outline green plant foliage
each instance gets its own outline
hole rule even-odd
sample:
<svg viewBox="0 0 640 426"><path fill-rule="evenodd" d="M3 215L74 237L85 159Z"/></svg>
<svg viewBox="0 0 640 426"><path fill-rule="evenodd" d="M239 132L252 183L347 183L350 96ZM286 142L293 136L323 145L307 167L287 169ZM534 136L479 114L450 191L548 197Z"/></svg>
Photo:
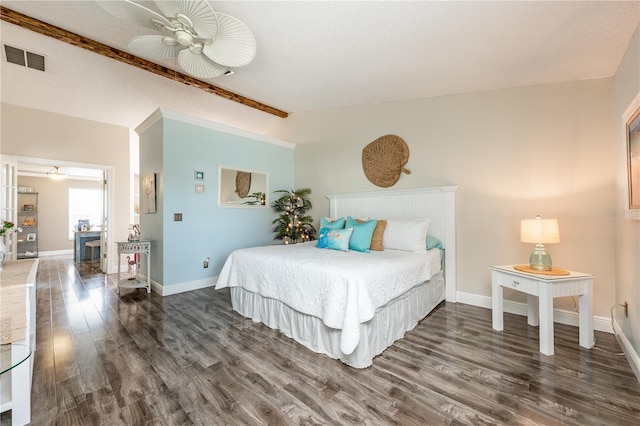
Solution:
<svg viewBox="0 0 640 426"><path fill-rule="evenodd" d="M305 213L312 208L312 204L308 197L312 190L308 188L304 188L290 191L284 190L273 191L284 194L270 205L279 216L272 223L275 225L273 230L276 234L273 240L282 240L286 244L316 240L316 229L312 226L313 218Z"/></svg>
<svg viewBox="0 0 640 426"><path fill-rule="evenodd" d="M265 193L261 192L256 192L251 194L250 194L246 197L249 198L254 198L254 200L245 202L244 204L249 205L265 205L266 196Z"/></svg>

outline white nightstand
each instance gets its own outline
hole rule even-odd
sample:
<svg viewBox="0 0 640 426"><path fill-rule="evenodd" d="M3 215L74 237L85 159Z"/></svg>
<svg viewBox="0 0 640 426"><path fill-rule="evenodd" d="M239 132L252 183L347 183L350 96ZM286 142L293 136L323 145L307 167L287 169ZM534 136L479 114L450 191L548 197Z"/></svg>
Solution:
<svg viewBox="0 0 640 426"><path fill-rule="evenodd" d="M594 345L593 326L593 275L570 271L570 275L556 276L544 275L522 272L514 269L514 265L506 265L502 266L491 266L492 276L492 309L493 329L497 331L503 331L503 287L527 293L528 311L528 325L539 326L540 344L540 352L546 355L553 355L554 351L553 304L553 297L579 296L579 345L590 350Z"/></svg>

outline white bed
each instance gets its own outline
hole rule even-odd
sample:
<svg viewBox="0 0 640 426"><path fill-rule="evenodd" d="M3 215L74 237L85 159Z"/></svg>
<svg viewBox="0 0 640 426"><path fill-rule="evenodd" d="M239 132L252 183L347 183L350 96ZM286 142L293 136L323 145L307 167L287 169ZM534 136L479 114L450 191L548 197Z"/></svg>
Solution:
<svg viewBox="0 0 640 426"><path fill-rule="evenodd" d="M406 190L392 190L329 196L331 217L347 216L397 220L430 218L429 234L439 239L445 250L434 249L424 253L412 253L393 250L365 253L352 251L346 252L315 248L315 242L287 246L280 245L237 250L229 256L219 276L216 288L230 287L233 308L242 315L276 329L314 351L328 355L356 368L364 368L372 364L373 358L399 339L444 300L455 302L455 186ZM446 251L443 262L440 257Z"/></svg>

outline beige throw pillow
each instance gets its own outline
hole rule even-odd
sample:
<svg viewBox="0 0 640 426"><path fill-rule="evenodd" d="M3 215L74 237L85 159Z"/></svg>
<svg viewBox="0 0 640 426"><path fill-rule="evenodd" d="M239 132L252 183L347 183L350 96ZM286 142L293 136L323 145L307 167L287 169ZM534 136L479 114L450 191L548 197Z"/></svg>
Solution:
<svg viewBox="0 0 640 426"><path fill-rule="evenodd" d="M387 224L387 220L377 220L377 222L372 238L370 246L370 250L379 251L384 251L383 242L383 237ZM357 222L361 223L366 221L360 219L356 219Z"/></svg>

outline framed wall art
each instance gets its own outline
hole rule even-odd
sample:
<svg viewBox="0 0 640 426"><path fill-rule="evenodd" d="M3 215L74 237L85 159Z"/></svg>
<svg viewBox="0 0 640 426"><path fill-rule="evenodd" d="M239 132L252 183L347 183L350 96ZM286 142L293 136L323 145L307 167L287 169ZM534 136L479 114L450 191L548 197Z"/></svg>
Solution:
<svg viewBox="0 0 640 426"><path fill-rule="evenodd" d="M142 201L143 213L156 213L156 173L151 173L151 174L144 176L142 183L143 196Z"/></svg>
<svg viewBox="0 0 640 426"><path fill-rule="evenodd" d="M625 145L626 149L627 188L626 195L626 205L627 213L624 217L640 220L640 92L630 105L623 116Z"/></svg>
<svg viewBox="0 0 640 426"><path fill-rule="evenodd" d="M204 172L204 171L195 170L194 173L194 179L197 180L204 180L205 175Z"/></svg>

